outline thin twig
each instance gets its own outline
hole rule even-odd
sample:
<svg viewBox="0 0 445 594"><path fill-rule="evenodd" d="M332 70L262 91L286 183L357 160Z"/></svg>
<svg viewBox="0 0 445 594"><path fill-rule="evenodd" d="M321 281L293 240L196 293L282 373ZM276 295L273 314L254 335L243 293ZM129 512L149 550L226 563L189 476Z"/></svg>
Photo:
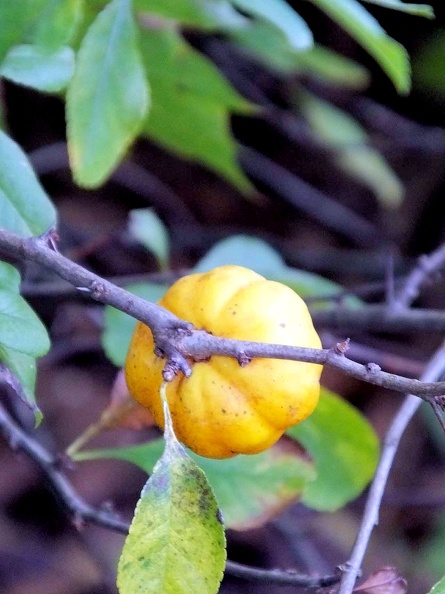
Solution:
<svg viewBox="0 0 445 594"><path fill-rule="evenodd" d="M343 306L327 310L310 310L314 324L339 331L346 331L351 332L359 330L364 330L374 332L400 332L415 333L422 332L445 333L445 310L407 309L384 305L368 305L355 309Z"/></svg>
<svg viewBox="0 0 445 594"><path fill-rule="evenodd" d="M430 280L433 275L445 265L445 244L443 244L429 255L425 255L420 257L417 264L408 276L403 286L397 295L395 302L399 308L405 308L411 304L419 295L422 289Z"/></svg>
<svg viewBox="0 0 445 594"><path fill-rule="evenodd" d="M395 417L385 437L382 453L372 485L370 489L360 529L350 558L346 565L346 570L343 575L338 594L351 594L353 590L374 526L378 524L380 506L394 458L401 438L408 424L422 402L413 395L408 395ZM430 361L421 377L422 381L427 382L434 381L443 373L445 366L445 341Z"/></svg>
<svg viewBox="0 0 445 594"><path fill-rule="evenodd" d="M71 516L75 525L79 526L87 522L127 535L129 528L129 523L122 520L114 513L105 509L96 509L89 505L79 496L65 476L59 469L60 464L56 458L52 455L34 439L27 434L15 423L1 405L0 408L0 429L13 449L18 449L26 453L40 468L66 512ZM227 573L251 581L257 581L279 585L291 585L312 588L326 587L338 582L341 577L337 574L318 578L313 576L303 575L290 570L265 570L228 561L226 567Z"/></svg>
<svg viewBox="0 0 445 594"><path fill-rule="evenodd" d="M352 210L344 206L265 156L251 148L244 146L240 152L240 159L245 171L255 179L268 186L289 203L296 207L314 220L331 230L337 232L353 241L356 245L369 246L382 245L383 239L375 226Z"/></svg>
<svg viewBox="0 0 445 594"><path fill-rule="evenodd" d="M192 371L188 359L202 360L213 355L233 357L239 360L247 358L271 358L295 360L331 366L351 376L369 383L397 391L414 394L428 401L432 398L445 394L445 382L427 383L384 372L375 364L364 365L354 362L336 349L316 349L224 339L210 334L202 330L192 330L192 325L178 318L163 308L142 299L109 282L66 258L48 247L42 238L22 238L8 231L0 229L0 248L14 256L21 259L34 261L51 270L81 290L85 291L91 299L113 306L146 323L152 330L157 347L164 354L168 367L178 369L188 377Z"/></svg>

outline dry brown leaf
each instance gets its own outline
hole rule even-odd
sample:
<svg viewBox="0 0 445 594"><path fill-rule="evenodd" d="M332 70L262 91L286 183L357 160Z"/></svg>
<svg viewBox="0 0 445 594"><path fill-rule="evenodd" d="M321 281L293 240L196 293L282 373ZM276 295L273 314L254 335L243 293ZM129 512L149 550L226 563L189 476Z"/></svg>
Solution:
<svg viewBox="0 0 445 594"><path fill-rule="evenodd" d="M369 594L405 594L407 591L407 582L398 572L394 567L384 567L372 574L361 584L354 589L354 592Z"/></svg>

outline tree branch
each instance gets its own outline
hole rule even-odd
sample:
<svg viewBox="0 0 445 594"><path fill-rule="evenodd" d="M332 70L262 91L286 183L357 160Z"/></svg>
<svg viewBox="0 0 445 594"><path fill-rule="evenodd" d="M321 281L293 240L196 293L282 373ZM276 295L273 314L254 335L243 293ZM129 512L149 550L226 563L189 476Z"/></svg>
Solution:
<svg viewBox="0 0 445 594"><path fill-rule="evenodd" d="M187 376L191 374L190 359L201 360L213 355L233 357L240 361L255 358L272 358L302 361L331 366L351 376L369 383L404 393L411 393L429 402L432 398L445 395L445 382L429 383L384 372L379 366L372 363L364 365L355 362L345 357L347 343L332 349L316 349L224 339L210 334L203 330L193 330L191 324L178 318L163 308L146 301L111 283L66 258L48 247L46 238L22 238L4 229L0 229L0 249L16 258L34 261L51 270L97 301L110 305L142 321L151 328L157 348L166 358L165 379L172 379L171 370L179 370ZM404 315L414 312L406 311Z"/></svg>
<svg viewBox="0 0 445 594"><path fill-rule="evenodd" d="M353 590L374 526L378 524L380 506L389 475L400 440L405 430L421 403L419 399L412 395L408 395L395 417L387 433L384 443L381 456L373 482L370 489L361 526L350 558L346 565L347 569L343 574L338 594L351 594ZM445 341L434 355L421 377L424 382L433 381L441 376L445 368Z"/></svg>
<svg viewBox="0 0 445 594"><path fill-rule="evenodd" d="M95 509L84 501L73 488L71 484L60 470L60 462L35 440L27 434L15 423L1 405L0 407L0 429L13 449L25 452L37 465L41 469L53 491L67 513L72 517L74 524L78 526L85 522L91 523L127 535L129 528L129 524L107 509ZM291 585L312 588L326 587L338 582L341 578L339 573L329 576L317 577L300 574L291 570L267 570L248 566L228 561L226 567L226 573L247 580L286 586ZM0 381L4 378L0 374Z"/></svg>

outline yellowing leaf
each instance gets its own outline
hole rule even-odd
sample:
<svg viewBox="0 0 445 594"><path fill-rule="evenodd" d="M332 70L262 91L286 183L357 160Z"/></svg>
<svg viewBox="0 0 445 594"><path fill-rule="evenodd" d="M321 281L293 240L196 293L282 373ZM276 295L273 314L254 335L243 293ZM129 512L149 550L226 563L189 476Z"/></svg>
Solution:
<svg viewBox="0 0 445 594"><path fill-rule="evenodd" d="M204 474L189 457L182 446L175 440L168 440L162 457L155 466L153 473L143 489L119 562L117 583L120 594L217 594L223 574L225 559L225 537L216 501Z"/></svg>

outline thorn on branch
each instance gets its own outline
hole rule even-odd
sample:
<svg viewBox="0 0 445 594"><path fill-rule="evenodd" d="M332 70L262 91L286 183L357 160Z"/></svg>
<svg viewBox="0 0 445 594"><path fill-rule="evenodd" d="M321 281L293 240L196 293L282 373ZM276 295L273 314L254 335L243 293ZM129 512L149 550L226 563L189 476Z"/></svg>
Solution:
<svg viewBox="0 0 445 594"><path fill-rule="evenodd" d="M46 247L48 247L54 251L54 252L59 253L58 249L57 244L60 240L60 237L55 227L51 227L48 231L41 235L36 238L37 241L42 244Z"/></svg>

